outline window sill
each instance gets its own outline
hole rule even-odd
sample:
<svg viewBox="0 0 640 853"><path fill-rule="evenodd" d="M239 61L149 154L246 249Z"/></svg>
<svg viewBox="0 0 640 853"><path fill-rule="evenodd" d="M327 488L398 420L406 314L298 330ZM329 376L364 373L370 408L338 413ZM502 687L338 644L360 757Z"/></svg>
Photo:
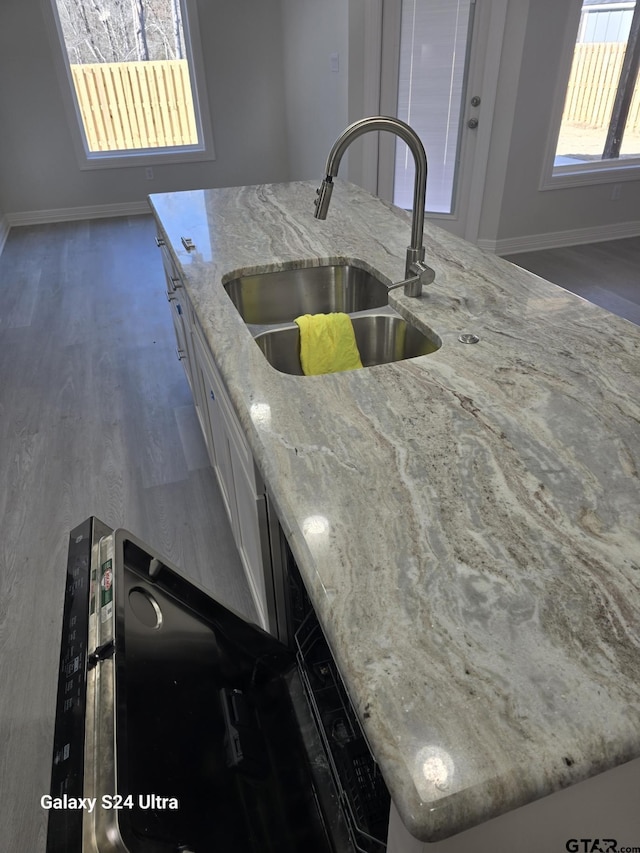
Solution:
<svg viewBox="0 0 640 853"><path fill-rule="evenodd" d="M627 160L621 160L612 165L611 161L595 161L587 164L573 165L555 167L544 173L539 188L541 191L572 187L602 184L612 184L635 180L640 180L640 159L635 158Z"/></svg>
<svg viewBox="0 0 640 853"><path fill-rule="evenodd" d="M140 167L179 164L191 162L214 161L215 157L214 152L203 147L190 146L183 147L156 149L141 149L135 152L130 150L120 151L83 153L79 157L79 168L84 171L132 167Z"/></svg>

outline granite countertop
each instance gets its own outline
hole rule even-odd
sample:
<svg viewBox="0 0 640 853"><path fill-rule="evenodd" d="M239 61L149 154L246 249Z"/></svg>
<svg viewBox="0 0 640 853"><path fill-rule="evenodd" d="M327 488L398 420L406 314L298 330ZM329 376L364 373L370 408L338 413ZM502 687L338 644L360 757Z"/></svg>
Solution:
<svg viewBox="0 0 640 853"><path fill-rule="evenodd" d="M435 841L640 755L640 328L427 223L425 229L426 259L437 277L418 300L393 291L389 302L416 325L431 327L444 342L438 352L415 359L328 376L296 377L277 372L266 362L221 285L239 272L349 259L374 270L388 283L402 279L410 216L355 187L337 180L327 221L312 218L316 184L307 182L152 195L151 204L183 272L188 293L272 497L309 592L394 801L409 831L420 839ZM457 342L460 332L476 333L481 341L473 346ZM180 236L192 238L196 251L184 251Z"/></svg>

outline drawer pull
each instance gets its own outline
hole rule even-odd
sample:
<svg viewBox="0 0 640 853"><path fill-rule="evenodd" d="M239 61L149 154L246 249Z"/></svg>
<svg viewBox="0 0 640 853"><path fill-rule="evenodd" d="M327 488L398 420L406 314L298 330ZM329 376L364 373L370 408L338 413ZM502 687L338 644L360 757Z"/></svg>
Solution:
<svg viewBox="0 0 640 853"><path fill-rule="evenodd" d="M176 352L178 360L180 361L184 359L185 357L185 351L179 348L176 348Z"/></svg>
<svg viewBox="0 0 640 853"><path fill-rule="evenodd" d="M156 236L155 241L157 246L160 247L165 246L166 244L163 238Z"/></svg>

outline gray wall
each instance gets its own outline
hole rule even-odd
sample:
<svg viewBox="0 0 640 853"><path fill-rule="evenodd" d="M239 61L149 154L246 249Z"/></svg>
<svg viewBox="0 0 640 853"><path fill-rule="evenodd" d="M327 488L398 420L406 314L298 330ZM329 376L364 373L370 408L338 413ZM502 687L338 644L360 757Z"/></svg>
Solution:
<svg viewBox="0 0 640 853"><path fill-rule="evenodd" d="M280 0L235 0L223 3L197 0L216 155L215 162L154 166L154 181L146 181L143 167L83 171L79 170L68 127L43 9L48 0L0 0L0 206L7 214L143 201L149 192L286 180L288 176L287 144L284 123L284 95L281 54Z"/></svg>
<svg viewBox="0 0 640 853"><path fill-rule="evenodd" d="M348 123L348 82L349 36L348 3L343 0L282 0L283 61L287 135L289 156L289 176L291 180L321 179L327 156L334 141ZM339 71L331 70L330 57L337 54ZM341 177L346 177L346 169L340 172Z"/></svg>
<svg viewBox="0 0 640 853"><path fill-rule="evenodd" d="M215 162L154 167L154 181L146 181L143 168L80 171L71 141L42 8L50 0L0 0L0 207L10 220L15 213L49 211L140 202L151 192L320 177L329 148L346 124L372 111L363 106L364 86L361 76L363 0L197 0L216 153ZM479 236L482 244L497 249L541 235L578 230L608 232L640 219L640 181L624 182L619 201L611 201L611 184L547 191L538 190L569 3L555 0L508 0L508 14ZM358 148L354 146L340 176L359 180ZM330 71L329 54L339 53L340 71Z"/></svg>

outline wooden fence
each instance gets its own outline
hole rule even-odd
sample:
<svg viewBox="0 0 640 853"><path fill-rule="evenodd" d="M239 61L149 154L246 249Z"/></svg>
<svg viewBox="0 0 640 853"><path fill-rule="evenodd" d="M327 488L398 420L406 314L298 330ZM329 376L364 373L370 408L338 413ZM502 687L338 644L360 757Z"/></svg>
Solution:
<svg viewBox="0 0 640 853"><path fill-rule="evenodd" d="M71 65L72 76L86 133L89 150L93 152L192 145L198 142L194 110L187 60L134 62Z"/></svg>
<svg viewBox="0 0 640 853"><path fill-rule="evenodd" d="M626 43L584 43L576 45L563 116L563 123L596 129L608 127L626 47ZM640 131L640 87L636 86L631 104L627 125L627 130Z"/></svg>

